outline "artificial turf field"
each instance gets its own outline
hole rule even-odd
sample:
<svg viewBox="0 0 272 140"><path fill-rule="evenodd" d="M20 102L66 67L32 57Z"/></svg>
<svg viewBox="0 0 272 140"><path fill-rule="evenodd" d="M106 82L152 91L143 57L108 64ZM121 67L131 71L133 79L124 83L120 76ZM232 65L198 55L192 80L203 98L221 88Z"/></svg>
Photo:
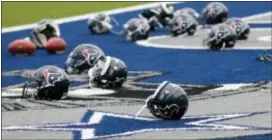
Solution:
<svg viewBox="0 0 272 140"><path fill-rule="evenodd" d="M103 138L130 139L208 139L212 140L219 139L271 139L272 134L271 119L271 84L271 63L255 61L261 53L271 52L269 41L265 42L258 40L259 37L270 36L272 16L268 16L252 19L250 39L246 41L239 41L233 50L218 52L200 49L193 49L200 46L205 30L198 30L195 36L183 36L175 38L169 38L167 29L159 29L151 34L149 40L133 43L123 41L121 37L114 34L96 35L90 34L85 19L60 24L61 33L68 45L65 53L57 55L50 55L43 51L36 51L34 55L29 57L12 57L6 49L10 42L16 39L26 37L32 29L2 32L2 109L2 139L80 139ZM70 75L73 83L66 99L58 101L45 101L24 99L13 97L17 93L21 94L22 83L26 81L27 74L41 66L48 65L53 65L63 68L64 63L72 49L81 43L91 43L99 46L108 55L120 58L127 64L129 75L128 80L121 90L89 89L87 75ZM165 121L157 120L145 109L139 118L133 116L145 103L145 99L153 93L160 82L165 80L180 84L186 91L190 102L188 110L184 117L179 121ZM242 18L270 12L271 8L271 2L224 2L229 9L230 16ZM137 16L143 9L134 11L111 14L122 25L133 17ZM186 2L173 5L178 9L185 7L190 7L201 13L203 7L209 2ZM26 23L34 23L41 18ZM116 31L122 26L115 26ZM253 47L250 49L243 49L243 47ZM169 46L163 49L159 46ZM73 13L77 10L69 9ZM152 45L143 46L143 43ZM103 115L100 111L108 113ZM169 47L174 46L179 49ZM150 119L154 121L146 121Z"/></svg>

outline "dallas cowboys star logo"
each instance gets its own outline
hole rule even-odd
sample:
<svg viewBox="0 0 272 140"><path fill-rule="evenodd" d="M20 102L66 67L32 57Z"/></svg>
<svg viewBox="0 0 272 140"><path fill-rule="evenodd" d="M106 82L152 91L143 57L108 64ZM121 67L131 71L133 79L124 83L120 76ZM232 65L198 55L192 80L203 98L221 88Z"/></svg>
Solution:
<svg viewBox="0 0 272 140"><path fill-rule="evenodd" d="M103 112L99 112L88 110L85 114L81 121L77 123L59 123L39 125L17 126L6 126L2 127L2 131L72 131L75 139L88 139L107 138L121 136L129 135L137 133L152 131L158 131L181 130L191 130L195 131L202 130L262 130L272 130L272 128L262 127L247 126L226 124L220 124L215 122L217 122L239 118L248 117L255 115L259 115L267 112L244 113L230 114L218 115L196 116L188 116L178 121L168 121L153 119L155 118L137 117L126 115L116 114Z"/></svg>

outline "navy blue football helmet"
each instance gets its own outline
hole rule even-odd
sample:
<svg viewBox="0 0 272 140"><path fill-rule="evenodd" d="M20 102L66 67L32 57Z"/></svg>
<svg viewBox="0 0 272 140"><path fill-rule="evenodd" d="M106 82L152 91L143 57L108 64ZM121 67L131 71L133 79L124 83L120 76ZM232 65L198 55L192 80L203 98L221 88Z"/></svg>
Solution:
<svg viewBox="0 0 272 140"><path fill-rule="evenodd" d="M92 89L92 87L109 88L120 88L126 80L127 78L127 68L125 64L122 60L119 59L114 57L106 56L106 57L99 59L97 63L95 64L93 68L90 69L88 73L89 77L89 84Z"/></svg>
<svg viewBox="0 0 272 140"><path fill-rule="evenodd" d="M67 95L69 88L70 84L70 80L67 74L62 69L55 66L47 65L42 67L41 67L34 72L30 77L31 80L27 81L24 86L22 93L23 97L26 98L32 98L42 100L57 100L61 99Z"/></svg>
<svg viewBox="0 0 272 140"><path fill-rule="evenodd" d="M167 81L163 81L156 90L154 94L148 97L146 101L146 105L140 110L137 112L136 117L143 109L147 107L151 114L160 119L169 120L179 120L183 117L186 112L188 108L189 104L186 92L178 85L171 83Z"/></svg>
<svg viewBox="0 0 272 140"><path fill-rule="evenodd" d="M193 9L188 7L184 7L186 8L183 8L174 12L174 16L178 15L185 14L192 16L194 19L198 21L198 20L200 17L199 13L198 13Z"/></svg>
<svg viewBox="0 0 272 140"><path fill-rule="evenodd" d="M202 12L205 24L216 24L221 23L227 20L228 16L228 9L223 3L219 2L212 2L210 3L204 8Z"/></svg>
<svg viewBox="0 0 272 140"><path fill-rule="evenodd" d="M237 40L237 36L235 31L233 28L226 24L217 24L219 25L214 25L208 32L207 36L203 41L203 45L206 47L208 47L208 49L215 50L229 49L234 47L235 45Z"/></svg>
<svg viewBox="0 0 272 140"><path fill-rule="evenodd" d="M56 24L53 20L49 19L41 19L43 20L39 21L33 29L30 35L24 39L33 42L37 47L39 49L44 49L46 42L52 38L56 37L60 37L61 34L60 31L58 24Z"/></svg>
<svg viewBox="0 0 272 140"><path fill-rule="evenodd" d="M102 57L104 57L104 53L98 46L91 44L80 44L82 45L78 45L69 55L66 61L65 66L65 71L69 74L80 74L86 72L95 65L98 60Z"/></svg>
<svg viewBox="0 0 272 140"><path fill-rule="evenodd" d="M95 17L90 17L87 24L88 24L89 31L94 34L101 34L110 33L112 31L113 27L113 23L117 24L115 25L119 25L119 24L116 20L115 18L111 17L108 15L104 13L100 13L94 16Z"/></svg>
<svg viewBox="0 0 272 140"><path fill-rule="evenodd" d="M170 20L168 27L169 32L174 36L178 36L183 34L186 33L189 35L194 35L197 29L198 22L191 16L187 14L182 14L178 15L175 15L172 20Z"/></svg>
<svg viewBox="0 0 272 140"><path fill-rule="evenodd" d="M236 32L237 36L237 39L240 40L247 40L250 32L250 28L249 24L243 21L239 18L232 18L228 20L227 20L226 24L230 25Z"/></svg>
<svg viewBox="0 0 272 140"><path fill-rule="evenodd" d="M150 27L148 21L142 18L133 18L129 20L123 25L123 30L124 36L127 41L132 41L132 42L140 40L146 40L149 36Z"/></svg>

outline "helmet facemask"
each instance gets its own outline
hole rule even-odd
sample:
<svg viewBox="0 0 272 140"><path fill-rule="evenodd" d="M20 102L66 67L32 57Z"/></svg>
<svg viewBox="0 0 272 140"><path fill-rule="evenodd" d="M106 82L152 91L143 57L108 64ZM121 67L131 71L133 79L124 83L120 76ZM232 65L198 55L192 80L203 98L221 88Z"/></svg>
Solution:
<svg viewBox="0 0 272 140"><path fill-rule="evenodd" d="M210 48L211 47L217 44L218 40L217 42L216 36L217 36L215 31L212 29L208 32L208 36L203 40L203 46L206 47Z"/></svg>
<svg viewBox="0 0 272 140"><path fill-rule="evenodd" d="M167 14L173 14L174 10L173 6L172 6L168 4L164 3L160 5L161 10Z"/></svg>
<svg viewBox="0 0 272 140"><path fill-rule="evenodd" d="M25 98L35 98L37 97L40 84L39 85L37 81L28 81L26 82L25 82L22 93L22 97Z"/></svg>
<svg viewBox="0 0 272 140"><path fill-rule="evenodd" d="M250 28L248 24L244 22L239 19L232 19L234 20L226 23L229 24L235 31L238 37L244 36L244 35L249 33L249 30ZM247 38L247 35L246 36Z"/></svg>
<svg viewBox="0 0 272 140"><path fill-rule="evenodd" d="M59 37L60 35L60 31L58 26L55 22L50 19L44 19L40 21L39 21L35 29L36 30L40 33L44 34L45 35L47 40L48 40L53 37Z"/></svg>
<svg viewBox="0 0 272 140"><path fill-rule="evenodd" d="M211 29L208 33L208 37L203 40L203 45L208 47L209 48L219 50L224 47L224 40L227 36L231 34L229 30L225 28L228 28L226 27L218 27L220 28L215 27Z"/></svg>
<svg viewBox="0 0 272 140"><path fill-rule="evenodd" d="M104 57L106 58L102 58L98 60L96 64L95 64L93 68L90 69L88 73L89 77L89 83L90 87L93 87L93 81L101 78L107 71L109 67L111 59L110 57ZM100 81L105 83L108 82L104 80Z"/></svg>

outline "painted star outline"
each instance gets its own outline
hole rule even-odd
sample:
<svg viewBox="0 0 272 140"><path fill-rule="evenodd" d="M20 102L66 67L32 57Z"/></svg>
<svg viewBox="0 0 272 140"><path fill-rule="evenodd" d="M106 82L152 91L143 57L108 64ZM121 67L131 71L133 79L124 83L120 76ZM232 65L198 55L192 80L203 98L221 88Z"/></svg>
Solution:
<svg viewBox="0 0 272 140"><path fill-rule="evenodd" d="M178 130L189 131L210 130L214 131L235 130L272 130L272 128L266 127L259 127L251 126L237 125L217 123L217 122L235 119L240 118L249 117L266 113L268 112L241 113L215 115L193 116L187 116L182 119L178 121L169 121L159 120L152 118L140 117L136 117L128 115L116 114L112 113L100 112L88 110L82 118L81 122L59 123L52 123L40 125L9 126L2 127L2 131L72 131L75 139L96 139L130 135L138 133L154 131L167 131Z"/></svg>

